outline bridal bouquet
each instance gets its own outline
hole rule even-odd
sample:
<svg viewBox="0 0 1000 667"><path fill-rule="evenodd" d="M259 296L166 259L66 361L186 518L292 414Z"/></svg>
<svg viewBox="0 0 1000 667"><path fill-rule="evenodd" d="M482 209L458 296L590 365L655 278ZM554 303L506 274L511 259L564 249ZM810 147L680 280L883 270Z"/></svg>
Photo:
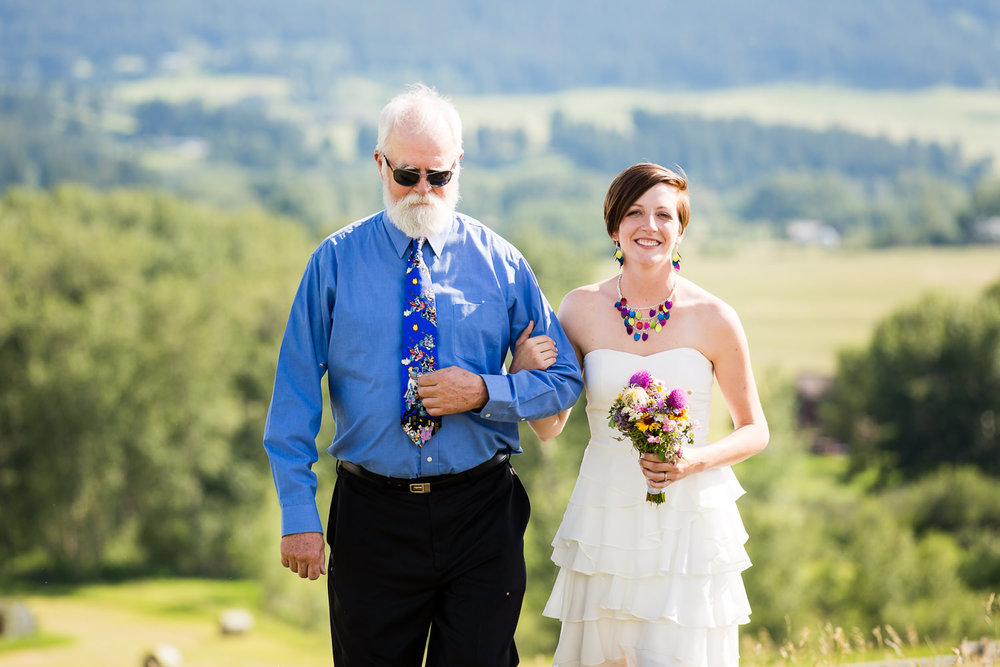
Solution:
<svg viewBox="0 0 1000 667"><path fill-rule="evenodd" d="M620 432L621 436L615 436L619 441L630 440L639 454L656 453L662 461L673 463L683 457L683 446L693 444L695 423L688 418L686 394L680 389L674 389L668 393L661 382L644 370L634 373L613 403L609 413L608 425ZM663 489L648 488L646 500L657 505L663 502Z"/></svg>

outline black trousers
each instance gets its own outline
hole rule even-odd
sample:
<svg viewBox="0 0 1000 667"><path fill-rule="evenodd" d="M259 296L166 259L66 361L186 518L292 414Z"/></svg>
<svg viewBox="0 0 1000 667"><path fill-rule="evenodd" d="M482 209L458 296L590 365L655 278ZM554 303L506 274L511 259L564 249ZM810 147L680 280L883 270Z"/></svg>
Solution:
<svg viewBox="0 0 1000 667"><path fill-rule="evenodd" d="M421 494L390 488L343 471L337 478L326 535L331 548L328 583L334 664L340 667L376 666L401 667L421 665L426 645L428 667L506 667L519 664L513 637L527 583L522 540L531 510L526 491L509 464L504 463L473 481Z"/></svg>

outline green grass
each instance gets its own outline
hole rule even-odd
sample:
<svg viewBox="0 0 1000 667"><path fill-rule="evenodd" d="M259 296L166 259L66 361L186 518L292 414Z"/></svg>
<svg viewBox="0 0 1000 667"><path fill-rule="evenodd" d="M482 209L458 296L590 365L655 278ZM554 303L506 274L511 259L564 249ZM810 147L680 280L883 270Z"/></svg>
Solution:
<svg viewBox="0 0 1000 667"><path fill-rule="evenodd" d="M40 650L56 647L70 645L73 641L72 636L61 634L50 634L42 632L31 636L15 639L0 639L0 655L17 651Z"/></svg>
<svg viewBox="0 0 1000 667"><path fill-rule="evenodd" d="M176 646L183 654L186 667L228 665L257 666L329 665L329 638L323 633L306 631L263 614L259 609L260 585L249 581L223 581L192 579L157 579L114 584L87 585L76 588L60 588L51 594L41 587L35 592L21 597L37 616L42 640L13 643L3 646L3 664L8 667L43 664L133 666L156 644L167 643ZM221 611L232 607L249 608L255 615L255 629L243 636L222 636L216 622Z"/></svg>
<svg viewBox="0 0 1000 667"><path fill-rule="evenodd" d="M28 589L19 586L20 597L38 618L40 632L36 637L0 643L0 662L6 667L26 667L30 665L66 665L116 667L134 667L155 644L166 643L177 647L183 655L185 667L216 667L228 665L247 667L327 667L331 664L330 641L325 621L318 629L307 630L263 613L259 605L262 594L262 584L248 580L152 579L113 584L98 584L49 590L44 585ZM246 608L254 614L255 624L251 632L241 636L221 636L216 622L221 611L234 607ZM521 663L529 667L549 664L547 656L539 663L535 658ZM324 587L325 580L299 583L303 586Z"/></svg>

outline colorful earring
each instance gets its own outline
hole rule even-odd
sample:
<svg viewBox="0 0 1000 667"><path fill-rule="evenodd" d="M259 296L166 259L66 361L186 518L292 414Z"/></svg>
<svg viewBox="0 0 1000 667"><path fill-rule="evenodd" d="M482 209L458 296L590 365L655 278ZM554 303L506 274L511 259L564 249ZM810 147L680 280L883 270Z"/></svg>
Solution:
<svg viewBox="0 0 1000 667"><path fill-rule="evenodd" d="M614 258L618 263L620 267L623 266L624 260L623 254L619 243L616 240L614 244L615 248Z"/></svg>
<svg viewBox="0 0 1000 667"><path fill-rule="evenodd" d="M673 268L675 272L680 272L680 264L681 256L675 245L672 258L672 262Z"/></svg>

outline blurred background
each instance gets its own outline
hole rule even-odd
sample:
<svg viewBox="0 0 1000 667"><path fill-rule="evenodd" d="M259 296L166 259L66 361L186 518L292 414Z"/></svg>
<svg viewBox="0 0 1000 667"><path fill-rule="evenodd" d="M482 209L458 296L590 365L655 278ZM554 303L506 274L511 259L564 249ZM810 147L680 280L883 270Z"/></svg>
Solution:
<svg viewBox="0 0 1000 667"><path fill-rule="evenodd" d="M691 180L693 212L681 270L737 308L746 327L773 437L765 452L735 468L748 493L740 502L754 566L744 574L754 614L742 633L744 664L845 664L874 658L947 654L969 642L1000 639L1000 266L1000 5L991 0L845 0L835 3L637 0L633 2L331 2L327 0L0 0L0 663L12 665L136 665L158 641L175 646L187 665L329 665L325 585L300 581L279 566L277 504L261 439L280 338L295 288L310 251L328 234L382 207L373 155L378 110L407 84L420 80L452 98L465 120L461 210L492 226L526 254L554 308L569 289L616 271L600 208L607 186L620 169L641 160L682 167ZM517 637L526 664L548 664L559 625L539 615L555 575L548 553L587 440L585 416L578 408L563 436L542 446L527 429L515 467L528 487L534 509L526 541L530 580ZM214 632L217 615L233 606L251 611L256 625L236 639ZM334 461L325 454L318 465L323 513L335 481ZM731 426L721 403L711 423L715 438ZM334 432L328 418L317 442L322 452Z"/></svg>

